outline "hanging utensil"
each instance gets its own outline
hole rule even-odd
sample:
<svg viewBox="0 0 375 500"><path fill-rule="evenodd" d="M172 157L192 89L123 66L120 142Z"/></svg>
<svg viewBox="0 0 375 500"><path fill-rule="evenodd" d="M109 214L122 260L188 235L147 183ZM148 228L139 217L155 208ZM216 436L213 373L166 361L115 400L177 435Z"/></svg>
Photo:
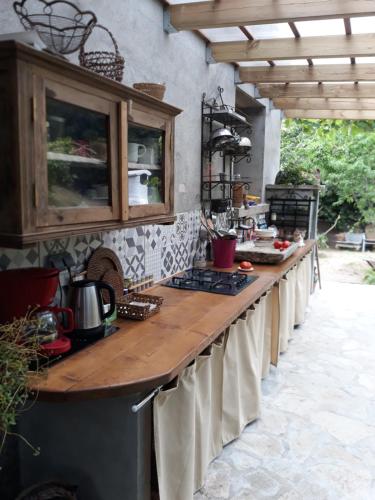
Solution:
<svg viewBox="0 0 375 500"><path fill-rule="evenodd" d="M216 236L216 237L220 237L220 235L217 230L216 230L213 222L211 218L207 217L206 220L208 226L211 230Z"/></svg>
<svg viewBox="0 0 375 500"><path fill-rule="evenodd" d="M204 214L201 212L200 216L200 220L202 225L207 231L211 239L217 239L217 235L211 230L207 223L207 220Z"/></svg>

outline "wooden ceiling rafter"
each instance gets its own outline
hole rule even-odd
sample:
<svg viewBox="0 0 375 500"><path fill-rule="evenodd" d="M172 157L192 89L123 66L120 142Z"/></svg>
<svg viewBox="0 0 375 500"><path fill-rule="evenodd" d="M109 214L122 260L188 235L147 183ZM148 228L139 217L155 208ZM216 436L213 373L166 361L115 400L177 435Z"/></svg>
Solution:
<svg viewBox="0 0 375 500"><path fill-rule="evenodd" d="M248 30L245 26L239 26L239 28L244 35L249 39L247 40L253 41L255 40L251 33ZM274 60L267 60L268 64L272 67L276 65L275 64L273 61Z"/></svg>
<svg viewBox="0 0 375 500"><path fill-rule="evenodd" d="M347 36L353 35L352 34L351 22L350 18L346 17L342 20L344 21L345 32ZM351 64L356 64L355 56L350 58Z"/></svg>
<svg viewBox="0 0 375 500"><path fill-rule="evenodd" d="M269 66L239 66L239 77L242 82L256 84L258 88L260 96L272 99L276 107L284 110L287 117L300 118L375 119L375 64L356 64L356 57L375 57L375 34L352 34L351 17L375 16L375 0L307 0L303 2L294 0L278 0L276 7L274 0L254 0L250 3L246 0L211 0L170 5L169 12L171 25L178 30L195 30L231 27L238 27L248 40L211 43L203 34L202 38L209 43L213 59L218 62L225 62L237 65L241 62L267 61ZM341 19L345 28L345 35L302 37L296 25L296 21L326 20L327 19ZM295 38L281 38L255 39L247 26L278 23L287 23ZM351 60L349 64L319 64L318 59L343 58ZM307 65L276 65L274 61L290 61L303 59L307 60Z"/></svg>
<svg viewBox="0 0 375 500"><path fill-rule="evenodd" d="M273 98L274 105L279 108L285 110L291 109L292 110L370 110L375 111L375 98L369 99L341 98L311 98L307 97L301 98Z"/></svg>
<svg viewBox="0 0 375 500"><path fill-rule="evenodd" d="M294 22L290 21L289 20L288 24L293 34L296 39L300 39L301 37L301 36ZM312 59L308 57L307 60L309 66L313 66L313 61Z"/></svg>
<svg viewBox="0 0 375 500"><path fill-rule="evenodd" d="M349 83L341 83L337 84L327 83L316 84L316 83L265 84L258 84L257 88L261 96L273 99L282 98L316 98L320 99L325 98L327 99L332 98L341 99L345 98L358 99L370 99L375 97L375 83L362 83L356 84L351 82Z"/></svg>
<svg viewBox="0 0 375 500"><path fill-rule="evenodd" d="M357 64L355 65L335 64L333 65L315 65L311 67L306 66L277 66L272 68L256 67L240 67L239 73L240 78L243 83L251 83L255 84L260 83L307 82L334 82L375 81L375 64Z"/></svg>
<svg viewBox="0 0 375 500"><path fill-rule="evenodd" d="M211 50L213 56L217 62L280 60L307 59L309 60L323 58L364 57L375 56L375 33L371 34L345 35L314 36L295 38L274 38L257 40L222 42L216 42L211 44Z"/></svg>
<svg viewBox="0 0 375 500"><path fill-rule="evenodd" d="M310 0L306 2L296 2L296 0L278 0L276 9L274 0L228 0L223 1L206 1L195 3L186 3L170 5L169 10L171 24L178 30L187 30L245 26L257 24L269 24L310 20L320 20L325 19L366 16L375 15L375 4L373 0Z"/></svg>
<svg viewBox="0 0 375 500"><path fill-rule="evenodd" d="M287 118L314 119L331 119L354 120L375 120L375 111L369 110L302 110L298 109L296 110L285 110L283 115Z"/></svg>

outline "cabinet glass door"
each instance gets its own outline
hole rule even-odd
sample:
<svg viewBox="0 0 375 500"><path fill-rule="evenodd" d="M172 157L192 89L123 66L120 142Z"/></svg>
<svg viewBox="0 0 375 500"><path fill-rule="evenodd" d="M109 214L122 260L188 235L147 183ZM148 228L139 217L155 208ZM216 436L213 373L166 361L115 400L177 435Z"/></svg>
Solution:
<svg viewBox="0 0 375 500"><path fill-rule="evenodd" d="M158 215L169 215L172 209L171 185L172 177L172 145L173 121L170 116L158 111L150 109L137 103L133 103L128 112L127 144L128 176L128 214L130 219L150 217Z"/></svg>
<svg viewBox="0 0 375 500"><path fill-rule="evenodd" d="M164 131L143 126L130 124L128 130L128 196L129 206L154 204L157 203L164 203Z"/></svg>
<svg viewBox="0 0 375 500"><path fill-rule="evenodd" d="M109 120L107 115L93 111L51 98L47 97L47 150L48 172L48 206L53 207L78 207L109 206L111 202L109 186L110 174L108 166L109 153L108 148Z"/></svg>
<svg viewBox="0 0 375 500"><path fill-rule="evenodd" d="M118 104L99 96L52 81L41 80L40 89L36 93L38 116L35 137L36 144L37 186L37 194L36 201L38 226L108 221L119 218L118 161Z"/></svg>

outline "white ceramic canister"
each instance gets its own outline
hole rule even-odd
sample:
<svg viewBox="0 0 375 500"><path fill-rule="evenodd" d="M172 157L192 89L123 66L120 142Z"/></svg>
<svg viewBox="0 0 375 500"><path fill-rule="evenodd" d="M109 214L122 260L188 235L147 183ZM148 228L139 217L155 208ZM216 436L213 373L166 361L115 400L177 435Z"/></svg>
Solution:
<svg viewBox="0 0 375 500"><path fill-rule="evenodd" d="M130 206L137 205L141 205L148 204L148 186L146 180L151 176L151 172L147 170L130 170L128 173L128 182L129 204Z"/></svg>

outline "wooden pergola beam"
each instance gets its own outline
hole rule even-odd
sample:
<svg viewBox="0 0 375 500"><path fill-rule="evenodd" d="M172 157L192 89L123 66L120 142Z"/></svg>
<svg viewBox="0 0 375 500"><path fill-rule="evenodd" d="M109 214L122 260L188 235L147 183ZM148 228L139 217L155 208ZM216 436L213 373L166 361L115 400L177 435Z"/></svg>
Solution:
<svg viewBox="0 0 375 500"><path fill-rule="evenodd" d="M335 84L329 83L318 84L314 83L301 84L297 83L293 83L289 84L259 84L257 87L259 92L262 97L267 97L272 99L279 98L357 98L375 98L375 83L362 83L358 84L352 83Z"/></svg>
<svg viewBox="0 0 375 500"><path fill-rule="evenodd" d="M333 64L331 65L297 66L276 66L271 68L263 67L240 67L239 74L241 82L246 83L265 83L310 82L316 82L375 81L375 64L358 64L354 65L344 64Z"/></svg>
<svg viewBox="0 0 375 500"><path fill-rule="evenodd" d="M335 36L276 39L227 42L219 42L211 44L212 56L218 62L279 60L318 58L375 56L375 34L360 34L358 35L343 35Z"/></svg>
<svg viewBox="0 0 375 500"><path fill-rule="evenodd" d="M375 15L375 2L371 0L279 0L251 0L218 0L214 1L204 1L196 3L187 3L171 5L169 9L171 23L176 30L189 30L260 24L291 22L308 20Z"/></svg>
<svg viewBox="0 0 375 500"><path fill-rule="evenodd" d="M285 110L339 110L375 110L375 99L335 99L313 98L277 98L273 100L274 105L279 108Z"/></svg>
<svg viewBox="0 0 375 500"><path fill-rule="evenodd" d="M286 110L283 115L287 118L314 119L330 119L353 120L375 120L375 111L355 110L297 110Z"/></svg>

